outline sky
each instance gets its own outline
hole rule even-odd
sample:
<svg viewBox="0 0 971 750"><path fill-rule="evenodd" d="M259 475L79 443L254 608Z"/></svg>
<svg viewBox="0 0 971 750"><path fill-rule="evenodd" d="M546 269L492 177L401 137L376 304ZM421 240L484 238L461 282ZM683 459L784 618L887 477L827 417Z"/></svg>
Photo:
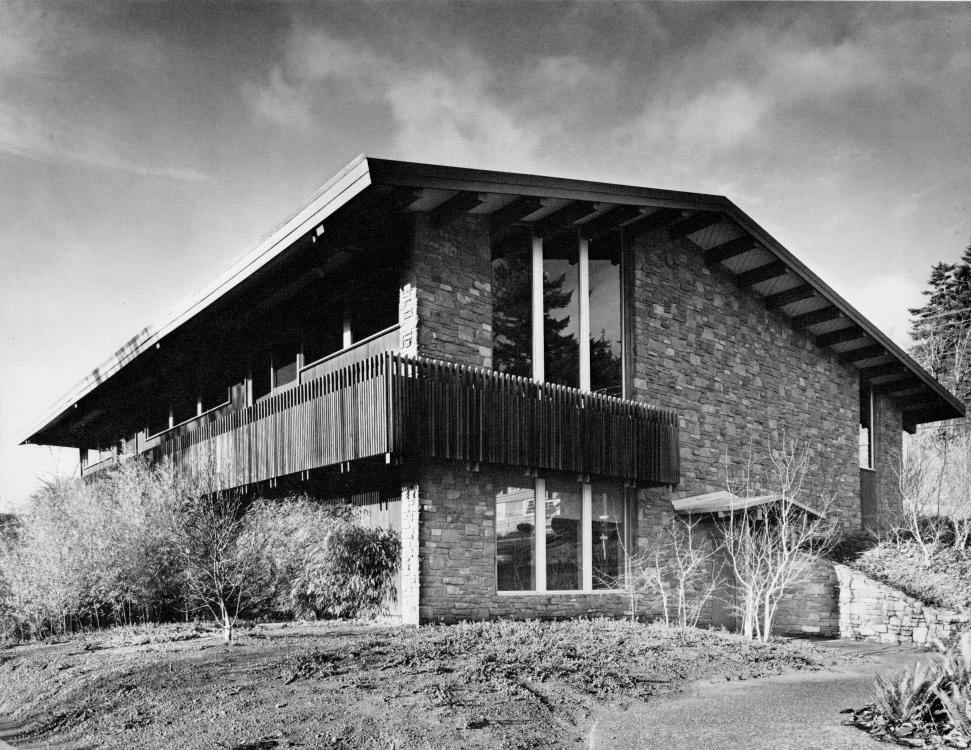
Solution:
<svg viewBox="0 0 971 750"><path fill-rule="evenodd" d="M19 506L46 477L77 471L77 452L17 444L52 403L134 334L217 277L357 154L615 182L726 195L895 340L907 345L907 308L918 305L933 263L958 260L971 236L971 4L859 4L460 2L445 3L63 2L0 0L0 509Z"/></svg>

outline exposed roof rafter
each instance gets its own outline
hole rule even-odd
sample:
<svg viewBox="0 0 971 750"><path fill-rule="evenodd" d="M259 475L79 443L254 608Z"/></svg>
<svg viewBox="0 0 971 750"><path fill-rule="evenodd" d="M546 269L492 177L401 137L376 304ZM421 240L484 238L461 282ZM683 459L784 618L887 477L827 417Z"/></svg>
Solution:
<svg viewBox="0 0 971 750"><path fill-rule="evenodd" d="M797 302L817 296L817 292L814 287L808 284L802 284L800 285L765 297L765 303L767 308L771 310L778 309Z"/></svg>
<svg viewBox="0 0 971 750"><path fill-rule="evenodd" d="M886 354L885 348L878 345L868 345L841 352L838 356L838 360L841 364L852 363L874 358Z"/></svg>
<svg viewBox="0 0 971 750"><path fill-rule="evenodd" d="M715 246L705 251L705 263L709 266L713 266L738 256L755 249L759 246L749 235L743 235Z"/></svg>
<svg viewBox="0 0 971 750"><path fill-rule="evenodd" d="M848 327L818 335L816 339L817 344L824 347L855 340L866 337L868 335L860 328L854 324Z"/></svg>
<svg viewBox="0 0 971 750"><path fill-rule="evenodd" d="M719 223L723 219L722 214L709 212L699 212L674 224L669 227L669 234L672 239L680 239L694 233Z"/></svg>
<svg viewBox="0 0 971 750"><path fill-rule="evenodd" d="M842 311L835 307L827 307L821 309L794 316L791 320L793 325L798 328L805 328L811 326L833 321L844 317Z"/></svg>
<svg viewBox="0 0 971 750"><path fill-rule="evenodd" d="M736 281L739 285L744 287L751 286L785 275L789 269L783 261L773 261L762 266L737 274Z"/></svg>

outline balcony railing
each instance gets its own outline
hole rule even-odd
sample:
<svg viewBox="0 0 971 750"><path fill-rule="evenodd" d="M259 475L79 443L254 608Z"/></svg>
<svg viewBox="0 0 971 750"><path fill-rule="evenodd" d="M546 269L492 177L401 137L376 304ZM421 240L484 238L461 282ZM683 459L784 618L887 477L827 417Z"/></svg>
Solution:
<svg viewBox="0 0 971 750"><path fill-rule="evenodd" d="M679 467L677 414L669 410L485 370L386 352L313 379L191 432L160 443L156 453L170 458L177 467L205 467L215 473L221 487L242 486L300 472L373 457L438 459L511 465L540 470L558 470L616 478L643 484L677 484Z"/></svg>

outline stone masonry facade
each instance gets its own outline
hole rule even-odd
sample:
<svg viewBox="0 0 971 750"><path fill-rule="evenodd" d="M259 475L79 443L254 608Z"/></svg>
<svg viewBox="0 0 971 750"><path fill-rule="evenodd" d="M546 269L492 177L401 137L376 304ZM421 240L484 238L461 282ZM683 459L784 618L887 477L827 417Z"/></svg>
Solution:
<svg viewBox="0 0 971 750"><path fill-rule="evenodd" d="M753 293L738 287L730 275L707 267L700 252L657 232L641 237L634 250L634 398L676 409L680 414L681 482L678 491L681 497L724 489L730 476L736 482L747 470L756 490L772 490L770 451L781 447L784 439L809 447L813 456L803 498L811 504L814 498L833 498L844 523L854 529L860 526L858 445L859 387L856 371L839 363L834 355L818 347L811 337L795 330L784 316L769 311Z"/></svg>
<svg viewBox="0 0 971 750"><path fill-rule="evenodd" d="M402 352L441 360L488 368L492 367L491 255L488 227L483 217L468 215L441 225L433 223L426 213L416 214L412 249L399 297Z"/></svg>
<svg viewBox="0 0 971 750"><path fill-rule="evenodd" d="M698 249L658 232L642 236L632 250L632 340L628 344L633 380L628 396L680 412L681 483L675 490L681 497L725 488L728 475L736 478L747 468L760 489L771 490L769 453L786 439L810 445L813 459L803 499L833 498L845 525L860 527L858 446L859 390L857 373L792 326L784 316L768 311L754 292L739 288L729 274L707 267ZM619 593L498 594L495 589L495 494L504 483L525 487L533 478L495 466L469 467L463 464L424 464L412 469L418 500L412 499L414 519L403 504L402 522L416 538L404 543L417 560L417 575L404 576L419 592L402 591L405 621L451 621L505 617L560 617L581 614L618 616L629 609L628 597ZM491 367L492 309L489 234L484 220L467 215L438 226L422 214L415 218L414 241L400 296L402 351L480 367ZM670 489L640 489L634 510L640 544L651 545L654 532L671 516ZM886 468L900 443L900 413L878 407L877 467ZM828 628L821 615L810 627ZM886 476L880 489L892 498Z"/></svg>
<svg viewBox="0 0 971 750"><path fill-rule="evenodd" d="M917 600L850 567L820 559L810 568L806 581L783 598L774 622L774 631L781 634L808 634L876 641L891 644L931 645L936 639L945 643L967 628L971 617L950 610L923 604Z"/></svg>
<svg viewBox="0 0 971 750"><path fill-rule="evenodd" d="M508 486L530 486L534 479L519 472L496 467L483 467L481 472L467 471L463 465L426 464L422 466L420 485L420 538L419 620L447 622L503 618L563 618L582 614L590 616L621 616L629 607L625 592L567 593L496 593L496 571L495 494Z"/></svg>

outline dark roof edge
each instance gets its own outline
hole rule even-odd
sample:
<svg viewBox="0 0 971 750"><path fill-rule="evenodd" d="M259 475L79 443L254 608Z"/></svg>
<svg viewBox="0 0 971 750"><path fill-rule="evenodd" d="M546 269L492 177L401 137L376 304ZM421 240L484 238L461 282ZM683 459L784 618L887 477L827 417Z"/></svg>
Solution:
<svg viewBox="0 0 971 750"><path fill-rule="evenodd" d="M744 212L731 201L727 201L729 207L728 213L731 218L820 292L822 296L839 309L851 320L861 328L879 344L887 349L889 354L895 357L910 371L919 378L949 405L955 410L954 417L964 417L966 412L964 404L933 377L905 351L850 304Z"/></svg>
<svg viewBox="0 0 971 750"><path fill-rule="evenodd" d="M565 178L416 163L368 157L372 183L409 187L436 188L450 190L475 190L488 193L597 200L622 204L640 205L645 201L657 206L698 210L725 211L731 204L727 198L718 195L666 190Z"/></svg>

